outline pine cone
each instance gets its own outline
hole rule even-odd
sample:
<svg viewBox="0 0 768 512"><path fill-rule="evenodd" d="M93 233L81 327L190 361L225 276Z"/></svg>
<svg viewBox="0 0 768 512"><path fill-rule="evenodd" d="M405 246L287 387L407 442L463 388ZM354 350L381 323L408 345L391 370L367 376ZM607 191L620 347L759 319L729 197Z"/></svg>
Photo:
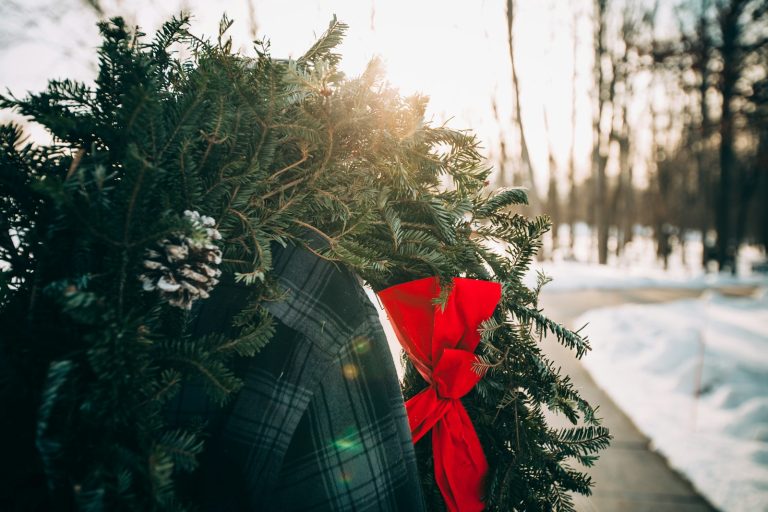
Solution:
<svg viewBox="0 0 768 512"><path fill-rule="evenodd" d="M197 212L186 210L183 215L189 222L197 235L191 237L183 233L175 233L157 242L154 248L147 249L143 264L145 271L139 276L145 291L157 290L171 305L186 309L190 309L193 302L199 298L207 299L212 288L219 282L218 277L222 274L218 267L221 262L222 251L212 242L222 238L215 226L215 221L210 217L202 216Z"/></svg>

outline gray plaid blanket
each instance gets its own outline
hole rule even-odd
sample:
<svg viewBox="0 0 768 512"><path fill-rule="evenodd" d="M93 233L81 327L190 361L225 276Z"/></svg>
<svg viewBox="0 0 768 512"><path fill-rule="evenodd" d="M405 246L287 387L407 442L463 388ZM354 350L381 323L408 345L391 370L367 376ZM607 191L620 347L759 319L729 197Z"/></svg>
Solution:
<svg viewBox="0 0 768 512"><path fill-rule="evenodd" d="M268 304L268 309L280 323L273 341L255 357L237 360L237 373L246 381L243 388L224 410L210 406L199 384L185 386L169 410L176 424L200 417L207 421L209 438L198 471L185 483L209 511L267 510L290 511L424 511L411 435L393 362L375 310L354 275L299 248L276 249L274 267L280 284L289 292L285 301ZM241 309L249 291L242 286L221 283L210 299L202 302L195 319L193 335L230 330L232 316Z"/></svg>

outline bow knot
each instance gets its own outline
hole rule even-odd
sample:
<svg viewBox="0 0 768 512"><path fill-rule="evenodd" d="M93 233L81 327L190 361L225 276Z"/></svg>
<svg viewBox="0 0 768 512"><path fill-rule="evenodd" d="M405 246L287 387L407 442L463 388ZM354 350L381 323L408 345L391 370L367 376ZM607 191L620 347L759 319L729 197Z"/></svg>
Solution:
<svg viewBox="0 0 768 512"><path fill-rule="evenodd" d="M482 376L472 368L475 358L474 351L480 340L479 325L491 316L501 297L501 286L497 283L455 277L448 299L442 308L433 304L432 300L440 295L439 281L435 278L426 278L391 287L379 293L398 339L414 365L430 386L405 403L414 443L431 431L435 478L450 512L483 511L484 480L488 467L482 448L469 416L460 399L474 387Z"/></svg>
<svg viewBox="0 0 768 512"><path fill-rule="evenodd" d="M474 353L459 349L445 349L432 374L432 379L438 398L451 399L459 399L468 393L482 377L471 367L477 358Z"/></svg>

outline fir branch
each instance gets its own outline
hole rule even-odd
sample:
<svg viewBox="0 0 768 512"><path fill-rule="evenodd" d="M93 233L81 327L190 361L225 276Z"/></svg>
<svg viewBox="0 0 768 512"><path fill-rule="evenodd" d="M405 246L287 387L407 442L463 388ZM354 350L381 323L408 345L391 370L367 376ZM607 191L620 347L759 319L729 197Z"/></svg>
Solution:
<svg viewBox="0 0 768 512"><path fill-rule="evenodd" d="M157 446L161 451L169 454L175 467L182 471L189 472L193 471L197 466L197 456L203 451L203 442L199 435L195 433L179 429L168 431L159 438Z"/></svg>
<svg viewBox="0 0 768 512"><path fill-rule="evenodd" d="M528 201L527 194L525 190L521 188L502 188L496 190L494 194L488 198L480 202L474 213L477 218L486 218L503 208L512 205L527 205Z"/></svg>
<svg viewBox="0 0 768 512"><path fill-rule="evenodd" d="M209 385L208 389L212 391L211 398L221 405L223 405L233 392L237 390L242 386L242 382L234 376L230 370L225 367L223 363L219 362L213 362L207 366L195 358L177 355L166 358L170 361L182 363L196 370L198 374L205 377L205 382Z"/></svg>
<svg viewBox="0 0 768 512"><path fill-rule="evenodd" d="M263 314L257 324L246 329L239 336L228 341L218 346L215 351L222 352L234 352L241 356L252 357L262 349L272 338L275 332L275 324L271 317Z"/></svg>
<svg viewBox="0 0 768 512"><path fill-rule="evenodd" d="M591 348L587 339L582 337L559 324L544 316L539 310L527 308L517 304L510 304L510 310L519 318L525 322L534 321L539 328L554 335L562 344L571 349L576 351L577 358L583 357Z"/></svg>
<svg viewBox="0 0 768 512"><path fill-rule="evenodd" d="M327 60L332 66L337 64L340 60L340 56L332 52L341 42L349 26L337 20L336 16L333 16L328 28L303 56L299 58L297 62L302 66L309 63L315 64L321 59Z"/></svg>

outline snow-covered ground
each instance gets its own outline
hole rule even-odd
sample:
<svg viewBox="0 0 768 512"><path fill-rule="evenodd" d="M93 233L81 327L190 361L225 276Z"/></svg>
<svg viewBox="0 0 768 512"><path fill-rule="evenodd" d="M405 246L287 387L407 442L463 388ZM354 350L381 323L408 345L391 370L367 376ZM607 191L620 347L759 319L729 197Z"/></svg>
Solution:
<svg viewBox="0 0 768 512"><path fill-rule="evenodd" d="M703 495L724 512L768 511L768 290L762 288L753 297L729 298L708 291L699 299L652 305L626 305L590 311L576 321L577 326L588 322L586 331L592 342L593 350L583 361L595 380L651 439L654 446L668 458L670 465L685 474Z"/></svg>
<svg viewBox="0 0 768 512"><path fill-rule="evenodd" d="M736 276L726 273L706 273L702 271L690 271L682 269L666 270L654 266L634 265L609 266L571 261L552 262L546 261L535 264L534 268L542 271L554 280L545 286L547 291L563 291L587 289L666 288L685 288L702 289L732 286L751 286L768 284L768 276L759 274L745 272ZM536 280L533 273L529 279L531 283Z"/></svg>
<svg viewBox="0 0 768 512"><path fill-rule="evenodd" d="M596 251L595 240L586 224L578 224L573 250L560 248L554 251L546 251L549 255L548 259L535 263L532 267L529 279L531 283L535 282L535 271L541 270L554 280L546 287L546 291L560 291L582 289L607 289L651 287L685 288L704 289L722 286L759 285L768 286L768 275L753 272L752 267L756 262L765 261L766 255L754 246L742 246L738 254L736 276L728 273L705 272L701 265L702 243L698 233L692 233L686 237L684 246L674 239L672 252L669 257L667 269L663 269L660 261L656 255L655 241L649 228L636 227L634 240L626 245L619 258L611 251L607 265L598 265L595 260ZM563 226L559 234L561 242L568 239L567 227Z"/></svg>

